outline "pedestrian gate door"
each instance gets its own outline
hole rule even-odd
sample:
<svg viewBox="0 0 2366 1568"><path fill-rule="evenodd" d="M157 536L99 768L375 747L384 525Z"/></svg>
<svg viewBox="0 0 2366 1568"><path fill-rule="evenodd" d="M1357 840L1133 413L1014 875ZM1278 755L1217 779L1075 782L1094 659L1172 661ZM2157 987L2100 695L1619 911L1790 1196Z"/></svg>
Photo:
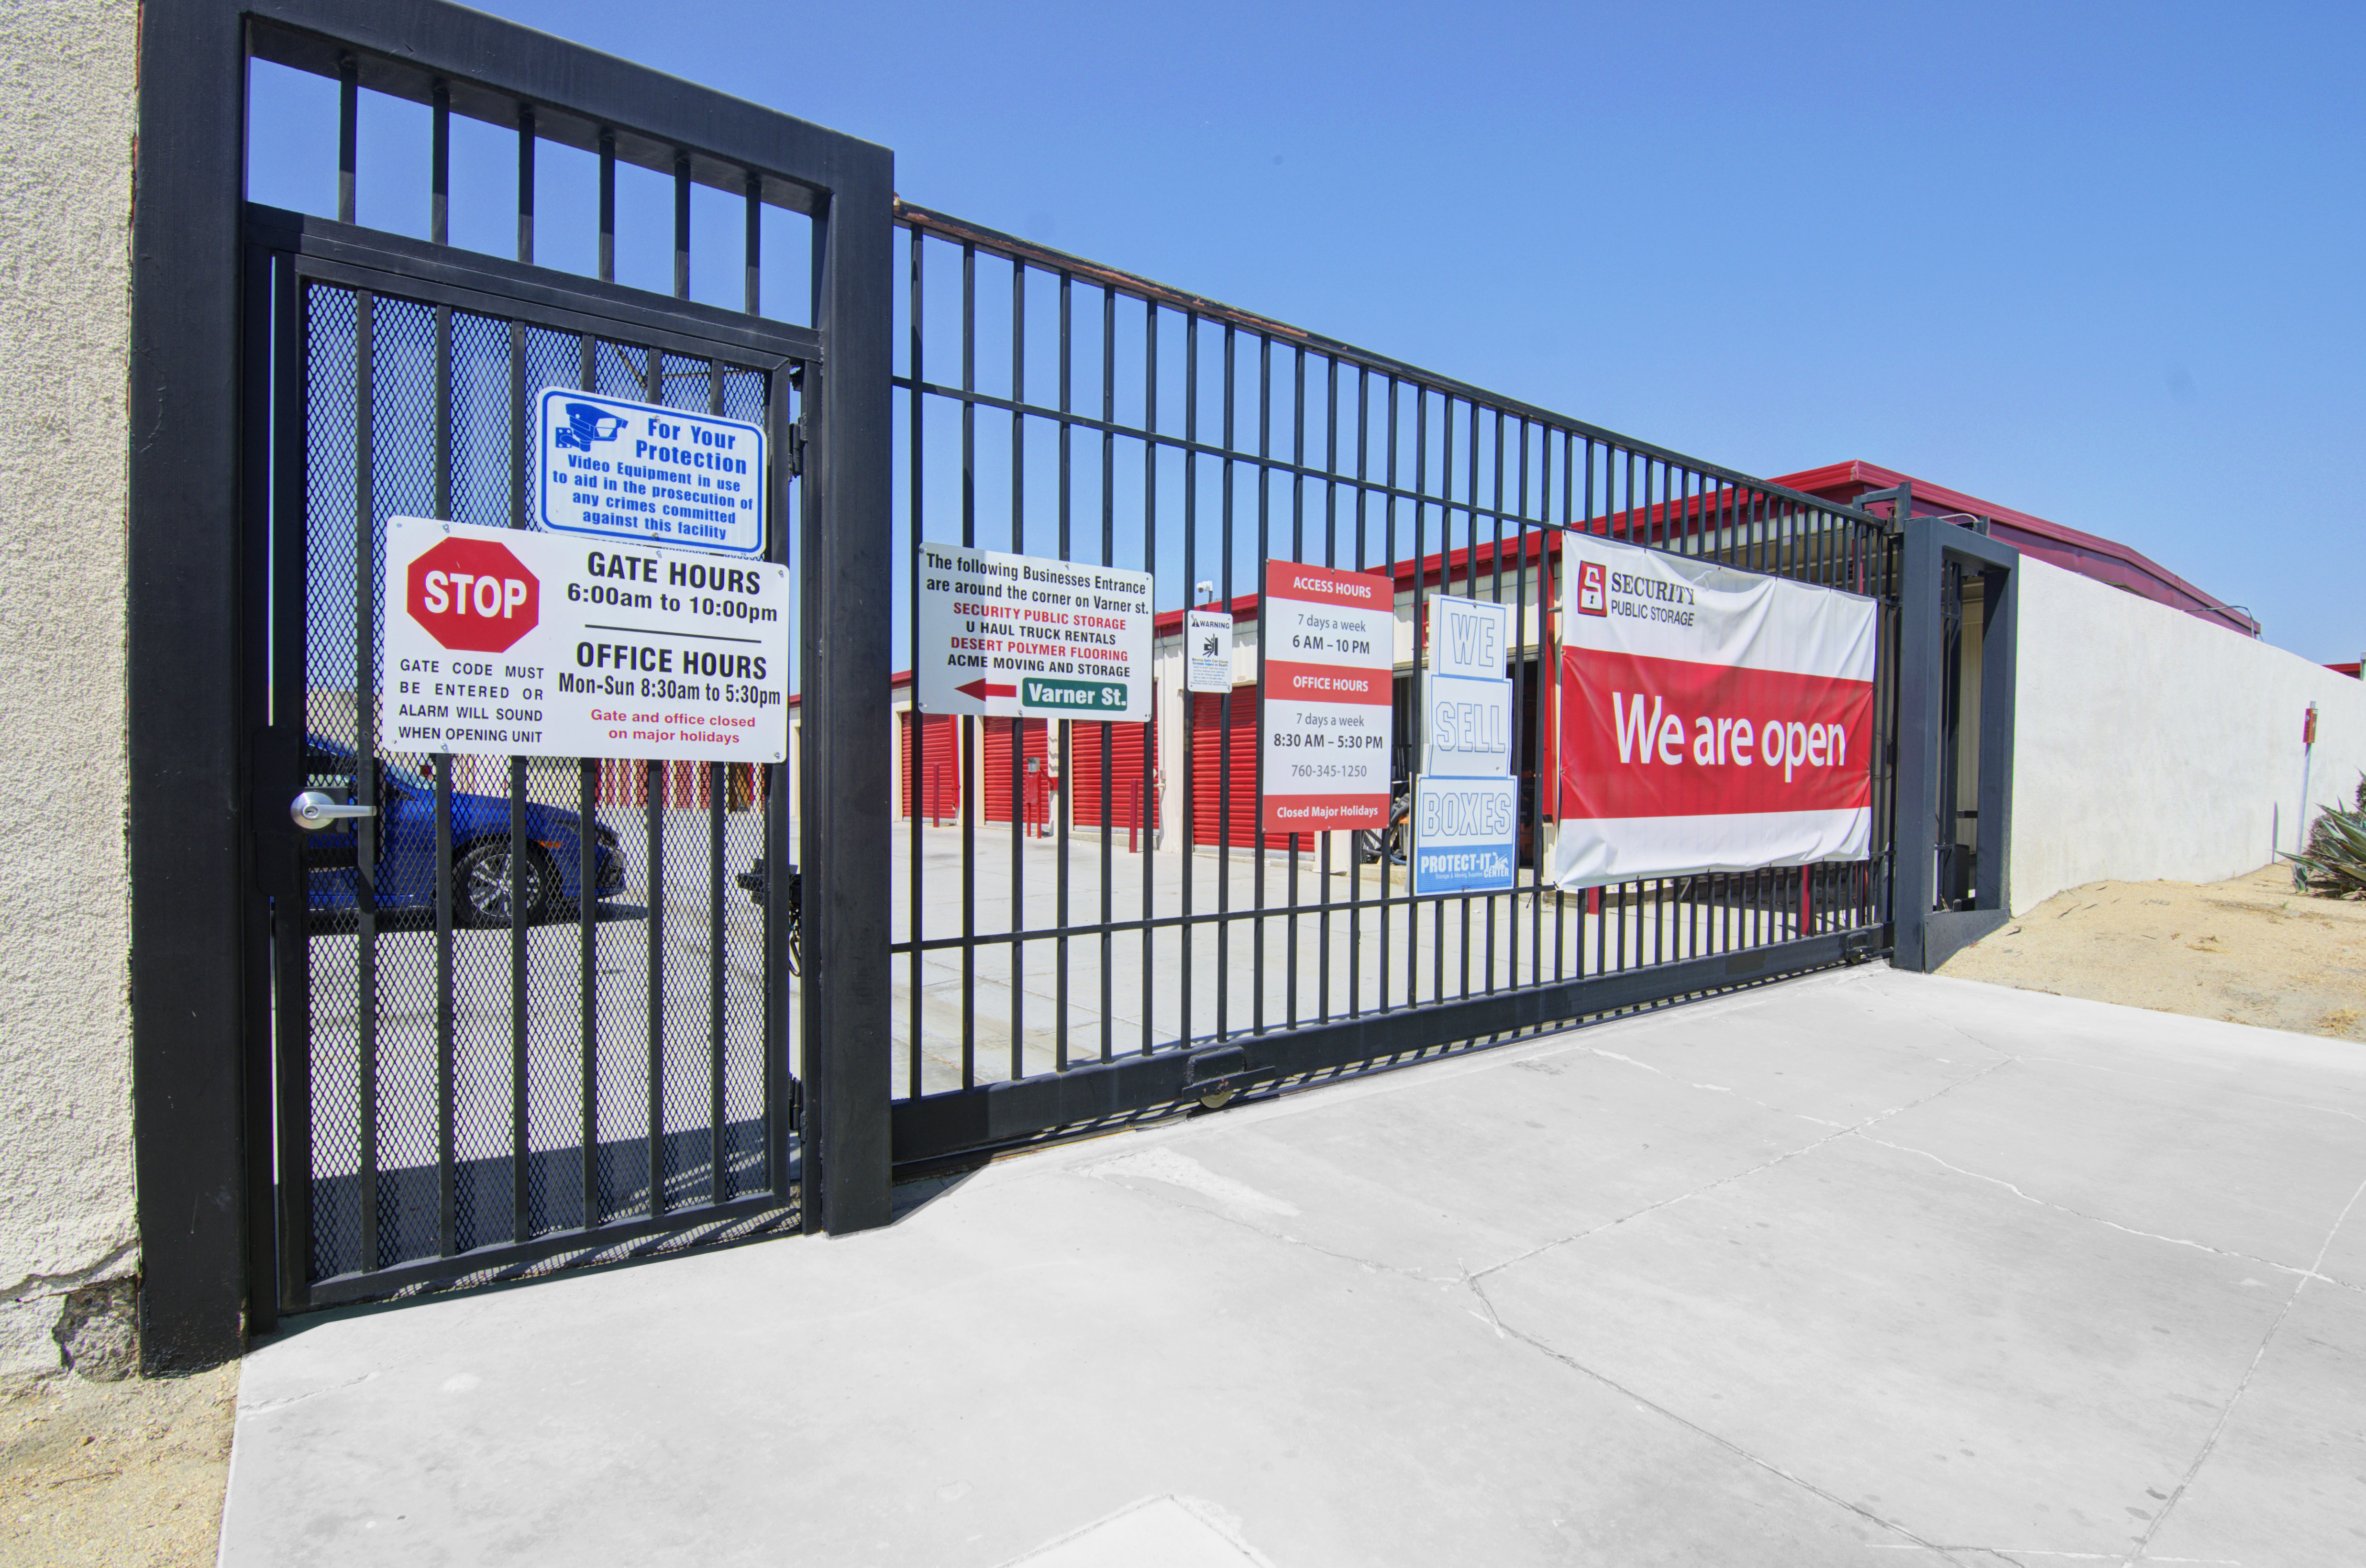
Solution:
<svg viewBox="0 0 2366 1568"><path fill-rule="evenodd" d="M535 105L518 105L519 257L511 263L452 250L443 231L451 86L439 79L409 84L433 105L436 231L426 244L352 224L357 96L366 73L400 93L406 82L342 54L343 221L249 207L246 223L247 423L250 552L262 565L269 614L249 655L269 706L252 765L259 897L268 921L279 1306L314 1306L633 1247L778 1227L797 1219L792 908L763 891L789 886L789 765L492 755L420 750L378 702L388 519L404 515L523 529L535 514L537 404L545 389L578 389L753 423L768 432L768 558L790 558L801 389L821 361L817 333L758 317L761 177L745 176L748 310L732 312L532 265ZM599 133L603 272L612 271L617 138ZM677 297L686 290L692 160L677 157ZM531 700L516 672L497 669L470 698ZM786 625L764 628L777 664L790 664Z"/></svg>

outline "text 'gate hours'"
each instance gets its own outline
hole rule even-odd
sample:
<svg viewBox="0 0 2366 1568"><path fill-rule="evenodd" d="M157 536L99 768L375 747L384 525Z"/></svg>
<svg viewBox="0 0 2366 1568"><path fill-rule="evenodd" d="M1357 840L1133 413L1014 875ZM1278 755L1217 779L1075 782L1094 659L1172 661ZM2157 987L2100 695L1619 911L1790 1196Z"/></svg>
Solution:
<svg viewBox="0 0 2366 1568"><path fill-rule="evenodd" d="M385 638L377 672L381 741L394 751L775 762L786 760L788 568L777 564L412 518L389 519L379 617Z"/></svg>

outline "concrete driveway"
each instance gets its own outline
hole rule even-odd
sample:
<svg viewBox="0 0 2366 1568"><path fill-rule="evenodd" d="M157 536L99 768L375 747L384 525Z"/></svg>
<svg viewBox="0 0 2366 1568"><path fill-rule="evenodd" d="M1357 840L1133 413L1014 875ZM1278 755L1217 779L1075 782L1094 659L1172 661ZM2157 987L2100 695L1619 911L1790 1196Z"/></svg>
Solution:
<svg viewBox="0 0 2366 1568"><path fill-rule="evenodd" d="M255 1351L245 1364L223 1547L231 1566L308 1563L1197 1565L2157 1563L2340 1564L2366 1552L2366 1064L2352 1044L1865 967L1009 1160L934 1193L891 1229L854 1238L785 1240L411 1305L319 1315Z"/></svg>

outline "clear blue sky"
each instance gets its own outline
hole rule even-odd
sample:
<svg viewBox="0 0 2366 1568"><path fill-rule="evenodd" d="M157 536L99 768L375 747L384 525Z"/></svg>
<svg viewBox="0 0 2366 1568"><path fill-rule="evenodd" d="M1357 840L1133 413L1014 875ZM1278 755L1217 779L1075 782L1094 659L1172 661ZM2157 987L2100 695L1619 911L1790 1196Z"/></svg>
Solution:
<svg viewBox="0 0 2366 1568"><path fill-rule="evenodd" d="M1619 6L958 5L490 0L487 10L892 146L905 197L1367 346L1594 423L1763 475L1860 457L2132 544L2211 592L2256 610L2270 640L2327 661L2366 649L2366 530L2361 530L2366 128L2366 7L2353 6Z"/></svg>

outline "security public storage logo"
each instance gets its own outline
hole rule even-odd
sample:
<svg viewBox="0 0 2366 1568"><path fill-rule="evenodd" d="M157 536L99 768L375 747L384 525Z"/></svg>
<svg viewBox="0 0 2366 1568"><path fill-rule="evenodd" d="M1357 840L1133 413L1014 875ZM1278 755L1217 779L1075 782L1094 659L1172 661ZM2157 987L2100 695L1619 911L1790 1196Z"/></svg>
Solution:
<svg viewBox="0 0 2366 1568"><path fill-rule="evenodd" d="M1582 561L1580 565L1578 608L1580 614L1597 616L1607 616L1606 592L1606 564L1595 561Z"/></svg>
<svg viewBox="0 0 2366 1568"><path fill-rule="evenodd" d="M445 536L415 558L407 570L406 608L411 617L442 646L454 650L497 653L506 650L538 626L538 580L505 546L491 540Z"/></svg>

